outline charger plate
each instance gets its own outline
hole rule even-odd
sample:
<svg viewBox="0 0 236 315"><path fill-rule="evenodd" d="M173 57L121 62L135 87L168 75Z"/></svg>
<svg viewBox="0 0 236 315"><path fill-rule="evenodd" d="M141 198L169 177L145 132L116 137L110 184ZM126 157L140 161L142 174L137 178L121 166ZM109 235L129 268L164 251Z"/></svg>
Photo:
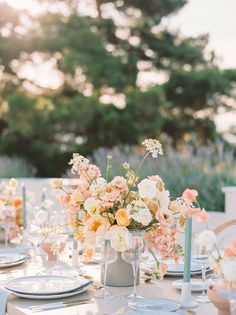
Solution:
<svg viewBox="0 0 236 315"><path fill-rule="evenodd" d="M8 281L5 288L19 294L36 295L42 295L44 296L49 295L53 295L71 292L77 289L81 289L81 287L86 286L86 284L91 282L81 277L77 278L65 276L47 275L39 275L35 276L29 276L17 278Z"/></svg>

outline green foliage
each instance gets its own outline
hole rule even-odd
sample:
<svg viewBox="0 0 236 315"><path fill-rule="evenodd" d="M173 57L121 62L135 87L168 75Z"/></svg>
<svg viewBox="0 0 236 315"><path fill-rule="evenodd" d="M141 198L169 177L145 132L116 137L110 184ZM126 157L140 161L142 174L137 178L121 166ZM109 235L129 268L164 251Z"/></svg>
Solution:
<svg viewBox="0 0 236 315"><path fill-rule="evenodd" d="M194 38L183 38L180 34L168 31L161 26L161 19L176 12L185 5L186 0L127 0L123 1L95 0L98 17L81 14L79 4L84 0L39 0L47 3L49 9L35 18L28 13L15 10L5 3L0 3L0 77L0 154L4 154L21 156L35 165L38 176L58 176L63 173L67 162L72 153L76 151L86 155L91 154L100 147L110 147L123 144L136 144L146 137L158 137L166 134L171 137L176 148L196 137L200 143L207 143L214 140L218 137L213 119L214 115L222 108L228 109L227 99L235 97L233 90L236 79L236 71L232 70L223 71L218 69L214 54L206 58L205 49L208 43L208 37L204 35ZM57 90L43 87L36 82L20 75L20 68L28 62L34 64L38 57L45 61L52 61L64 80ZM137 84L140 74L146 72L164 73L167 79L165 83L141 87ZM102 100L105 94L113 97L118 95L125 100L125 108L115 107L112 99L105 104ZM119 25L116 19L107 15L107 10L112 11L114 16L122 17L123 25Z"/></svg>
<svg viewBox="0 0 236 315"><path fill-rule="evenodd" d="M23 159L21 158L16 158L18 157L11 158L4 156L0 156L0 177L3 178L10 178L15 177L13 178L28 177L33 177L36 173L36 169L30 164Z"/></svg>
<svg viewBox="0 0 236 315"><path fill-rule="evenodd" d="M165 151L165 155L155 159L150 158L143 164L139 177L144 178L148 176L157 174L164 180L166 187L170 192L173 199L181 195L186 188L196 189L199 193L198 202L208 211L224 211L224 195L221 189L225 186L236 186L236 166L233 152L228 149L223 150L223 144L219 144L206 147L189 146L182 151L177 151L170 147L166 147ZM143 155L135 148L127 146L113 148L112 150L102 149L97 150L93 155L93 159L96 165L100 167L104 174L106 167L106 159L107 155L112 155L112 168L110 174L111 177L118 175L116 174L124 175L122 164L126 161L136 168L142 159Z"/></svg>

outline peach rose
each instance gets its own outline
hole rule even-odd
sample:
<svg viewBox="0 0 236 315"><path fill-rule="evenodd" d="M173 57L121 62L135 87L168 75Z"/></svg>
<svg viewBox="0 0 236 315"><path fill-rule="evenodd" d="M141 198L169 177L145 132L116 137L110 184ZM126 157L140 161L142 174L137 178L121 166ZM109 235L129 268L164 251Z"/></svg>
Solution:
<svg viewBox="0 0 236 315"><path fill-rule="evenodd" d="M126 209L124 208L122 208L118 210L115 215L115 220L116 218L117 223L119 226L123 226L125 227L129 225L131 221Z"/></svg>
<svg viewBox="0 0 236 315"><path fill-rule="evenodd" d="M186 189L183 193L182 195L185 201L187 202L191 202L191 203L195 201L196 201L196 197L198 196L198 192L196 190L190 189Z"/></svg>

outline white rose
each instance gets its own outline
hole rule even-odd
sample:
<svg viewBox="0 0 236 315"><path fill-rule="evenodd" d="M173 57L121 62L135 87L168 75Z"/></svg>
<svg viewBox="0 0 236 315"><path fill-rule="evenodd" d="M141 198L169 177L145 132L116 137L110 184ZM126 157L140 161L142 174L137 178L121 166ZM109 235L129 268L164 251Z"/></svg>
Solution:
<svg viewBox="0 0 236 315"><path fill-rule="evenodd" d="M107 184L106 180L105 179L101 177L102 178L99 178L93 181L89 189L89 190L93 196L95 196L104 192L105 192Z"/></svg>
<svg viewBox="0 0 236 315"><path fill-rule="evenodd" d="M48 217L48 212L44 210L41 210L37 211L35 215L35 219L38 224L43 224L47 221Z"/></svg>
<svg viewBox="0 0 236 315"><path fill-rule="evenodd" d="M88 214L92 216L92 215L96 215L99 214L99 213L101 206L100 202L94 198L88 198L84 203L84 208L88 213Z"/></svg>
<svg viewBox="0 0 236 315"><path fill-rule="evenodd" d="M122 252L126 250L127 249L126 238L128 230L127 228L116 225L114 225L109 229L109 233L108 234L111 240L111 244L114 249L119 252Z"/></svg>
<svg viewBox="0 0 236 315"><path fill-rule="evenodd" d="M167 210L169 206L170 200L170 192L167 190L163 191L157 191L156 198L157 198L159 202L160 210Z"/></svg>
<svg viewBox="0 0 236 315"><path fill-rule="evenodd" d="M144 198L148 198L151 199L155 198L157 192L157 188L155 183L152 181L148 179L143 179L138 185L138 189L140 197Z"/></svg>
<svg viewBox="0 0 236 315"><path fill-rule="evenodd" d="M201 250L202 249L205 248L207 250L211 250L216 241L216 236L214 232L209 230L204 230L206 231L201 232L198 236L196 240L197 245L199 245Z"/></svg>
<svg viewBox="0 0 236 315"><path fill-rule="evenodd" d="M222 264L223 274L226 281L236 282L236 259L224 259Z"/></svg>
<svg viewBox="0 0 236 315"><path fill-rule="evenodd" d="M132 219L135 220L135 221L140 223L144 226L145 226L149 225L152 220L152 215L149 209L147 208L141 208L143 209L139 209L133 214L132 215Z"/></svg>

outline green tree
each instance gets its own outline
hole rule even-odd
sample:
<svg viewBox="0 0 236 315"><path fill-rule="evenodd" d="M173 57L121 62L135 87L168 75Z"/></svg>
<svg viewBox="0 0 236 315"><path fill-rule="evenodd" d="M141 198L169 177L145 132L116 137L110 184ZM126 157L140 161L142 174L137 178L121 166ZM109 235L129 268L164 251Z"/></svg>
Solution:
<svg viewBox="0 0 236 315"><path fill-rule="evenodd" d="M145 137L158 137L165 133L171 137L175 145L188 140L193 136L202 142L214 140L217 135L213 119L214 115L222 108L228 109L228 100L234 97L233 88L236 77L236 70L220 70L213 52L209 58L205 57L205 51L208 41L207 35L194 38L185 38L162 27L161 23L163 18L178 11L186 4L185 0L115 0L95 0L93 10L84 13L80 9L85 0L42 0L38 3L47 2L47 10L35 17L24 11L16 11L5 3L0 3L0 73L1 77L0 88L0 153L11 155L20 155L29 160L37 167L39 176L56 176L64 172L68 159L72 152L78 151L84 154L92 154L94 150L101 146L111 147L118 144L136 144ZM51 62L62 78L62 83L55 89L44 87L36 79L22 75L21 68L27 64L33 65L39 60ZM140 78L143 74L149 77L154 74L165 76L165 81L158 83L154 81L149 84Z"/></svg>

